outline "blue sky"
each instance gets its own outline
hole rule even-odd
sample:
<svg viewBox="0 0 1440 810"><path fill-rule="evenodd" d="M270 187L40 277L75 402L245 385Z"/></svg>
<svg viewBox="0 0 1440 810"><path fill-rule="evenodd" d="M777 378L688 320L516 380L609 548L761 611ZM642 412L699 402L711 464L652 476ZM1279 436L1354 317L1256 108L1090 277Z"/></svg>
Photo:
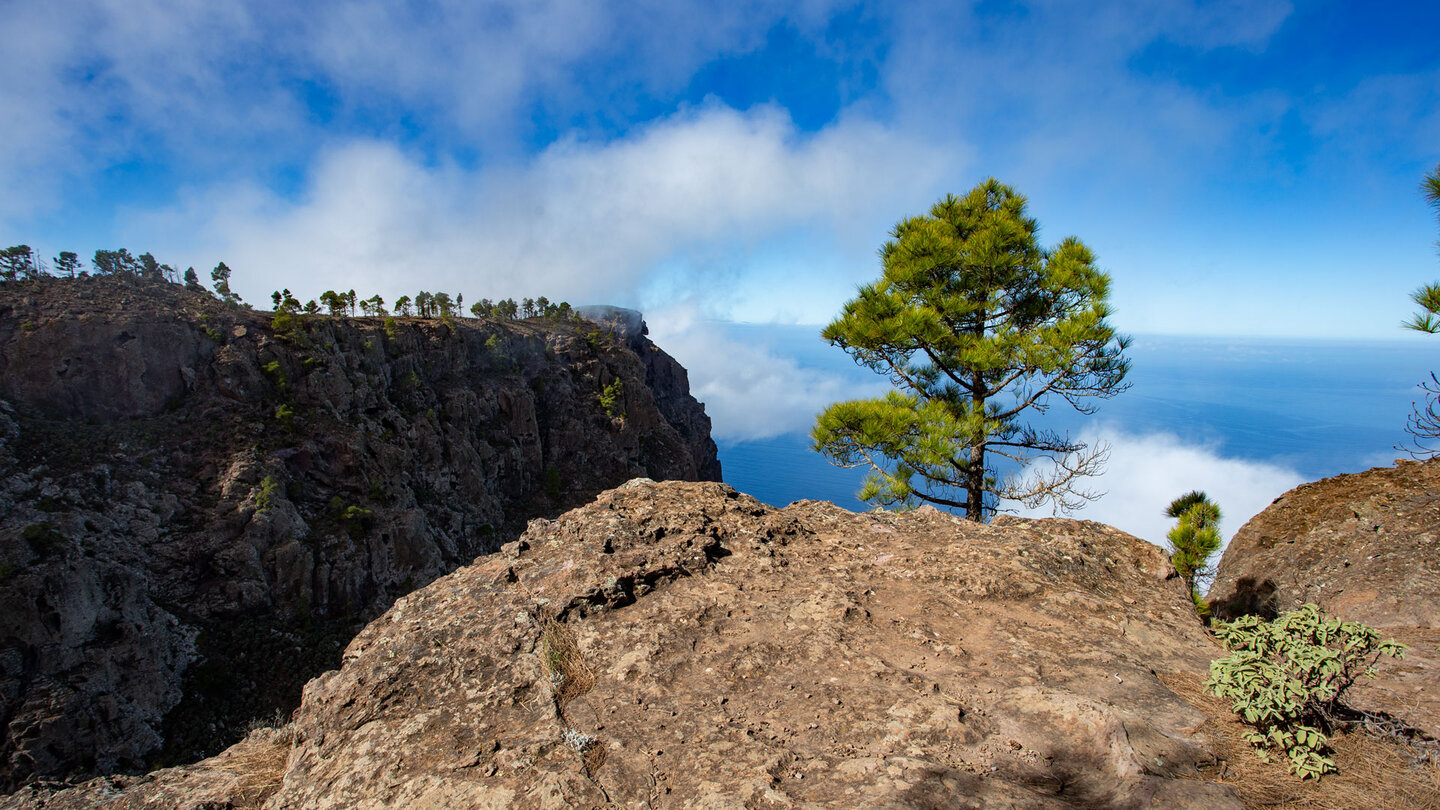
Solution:
<svg viewBox="0 0 1440 810"><path fill-rule="evenodd" d="M204 272L222 259L234 269L233 287L261 307L282 286L307 299L330 287L386 296L443 289L470 299L532 296L643 308L657 341L684 362L723 442L804 430L828 401L878 394L883 387L784 341L734 329L733 323L821 324L879 270L875 252L895 222L992 175L1028 194L1047 245L1077 234L1112 275L1116 325L1138 335L1424 340L1397 327L1411 313L1408 292L1440 277L1436 219L1417 186L1440 159L1440 3L1258 0L977 3L555 0L217 3L212 0L0 1L0 244L30 243L44 256L125 247ZM1111 437L1130 479L1208 464L1215 487L1250 481L1213 447L1195 447L1163 432ZM1291 469L1250 466L1268 484L1243 484L1260 505L1299 479ZM1156 497L1135 485L1108 500L1152 516Z"/></svg>
<svg viewBox="0 0 1440 810"><path fill-rule="evenodd" d="M0 238L36 245L46 255L124 246L204 270L223 258L237 271L236 288L256 302L280 285L310 296L335 285L394 295L427 285L488 297L534 295L635 305L656 313L682 303L720 320L822 323L877 269L874 253L893 222L993 174L1029 195L1048 242L1073 233L1090 243L1113 276L1117 323L1128 332L1395 338L1412 288L1438 275L1435 219L1417 194L1419 178L1440 160L1440 7L1433 3L1239 2L830 3L498 2L211 3L200 0L111 0L0 5L7 55L1 70Z"/></svg>

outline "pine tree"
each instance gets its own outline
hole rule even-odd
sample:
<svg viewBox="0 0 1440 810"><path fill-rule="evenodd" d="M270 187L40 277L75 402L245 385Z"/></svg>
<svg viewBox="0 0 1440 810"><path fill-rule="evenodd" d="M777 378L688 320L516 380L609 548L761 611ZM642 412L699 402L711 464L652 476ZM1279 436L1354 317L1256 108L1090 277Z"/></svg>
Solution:
<svg viewBox="0 0 1440 810"><path fill-rule="evenodd" d="M1403 326L1409 329L1433 334L1440 333L1440 283L1433 283L1422 286L1411 294L1411 300L1423 310L1415 314L1410 321L1405 322ZM1425 177L1421 185L1422 193L1428 203L1440 214L1440 164L1433 171Z"/></svg>
<svg viewBox="0 0 1440 810"><path fill-rule="evenodd" d="M29 245L17 245L0 251L0 278L11 282L17 278L29 278L36 274L34 254Z"/></svg>
<svg viewBox="0 0 1440 810"><path fill-rule="evenodd" d="M1406 430L1410 437L1411 446L1397 445L1396 449L1406 452L1413 457L1422 459L1440 455L1440 377L1432 371L1429 382L1419 383L1427 401L1423 406L1417 403L1412 406L1412 413L1407 421ZM1411 320L1402 324L1405 328L1432 334L1440 333L1440 283L1433 283L1420 287L1410 297L1423 310L1414 315ZM1421 183L1422 193L1429 205L1440 215L1440 164Z"/></svg>
<svg viewBox="0 0 1440 810"><path fill-rule="evenodd" d="M57 276L62 274L73 279L79 271L80 265L77 253L67 251L62 251L54 260L55 269Z"/></svg>
<svg viewBox="0 0 1440 810"><path fill-rule="evenodd" d="M239 304L242 300L240 296L232 291L229 285L231 274L230 268L222 261L211 272L214 291L228 304Z"/></svg>
<svg viewBox="0 0 1440 810"><path fill-rule="evenodd" d="M433 313L443 319L449 319L454 314L454 303L448 293L442 291L434 294L431 300L431 304Z"/></svg>
<svg viewBox="0 0 1440 810"><path fill-rule="evenodd" d="M1220 545L1219 524L1222 516L1219 507L1211 501L1205 493L1197 490L1185 494L1171 502L1166 511L1167 516L1179 522L1167 535L1171 553L1171 562L1177 573L1185 583L1193 601L1203 615L1208 615L1208 606L1199 594L1198 581L1212 573L1208 562Z"/></svg>
<svg viewBox="0 0 1440 810"><path fill-rule="evenodd" d="M982 520L1006 499L1034 506L1047 501L1064 511L1096 496L1077 487L1080 478L1099 473L1109 450L1020 422L1028 410L1041 413L1058 398L1084 414L1095 410L1086 398L1112 396L1124 389L1129 363L1121 356L1129 341L1109 325L1108 276L1097 268L1092 252L1074 236L1047 251L1037 244L1037 221L1026 216L1026 199L992 178L962 197L946 196L925 215L900 221L881 250L883 275L846 304L841 315L822 331L822 338L850 353L856 362L887 376L897 389L884 398L834 403L819 416L812 434L815 449L843 466L868 466L871 470L859 498L883 504L927 503L964 508L967 519ZM1003 480L993 466L997 456L1018 469ZM1027 472L1026 464L1046 461Z"/></svg>

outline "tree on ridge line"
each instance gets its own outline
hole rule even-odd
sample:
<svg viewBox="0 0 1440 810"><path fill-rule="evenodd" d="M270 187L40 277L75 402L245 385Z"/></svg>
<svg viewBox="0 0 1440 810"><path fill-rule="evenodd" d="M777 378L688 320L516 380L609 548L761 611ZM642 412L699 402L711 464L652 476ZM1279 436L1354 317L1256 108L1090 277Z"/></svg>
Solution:
<svg viewBox="0 0 1440 810"><path fill-rule="evenodd" d="M967 519L982 520L1008 499L1033 507L1047 501L1066 512L1097 496L1078 487L1082 478L1100 473L1109 451L1019 421L1029 410L1041 415L1057 398L1083 414L1095 411L1088 398L1108 398L1124 390L1129 364L1122 354L1130 342L1109 324L1109 276L1097 268L1093 252L1074 236L1047 250L1038 246L1038 222L1026 215L1026 198L992 178L976 186L965 197L946 196L925 215L901 220L881 250L883 277L863 287L821 335L859 363L887 377L896 389L883 398L834 403L818 416L812 435L814 449L841 465L871 468L859 498L883 505L909 505L918 501L965 510ZM996 455L1019 470L1002 479L993 465Z"/></svg>
<svg viewBox="0 0 1440 810"><path fill-rule="evenodd" d="M1406 425L1406 432L1411 436L1411 446L1396 445L1396 449L1403 451L1415 458L1425 459L1440 454L1440 412L1440 378L1432 371L1429 381L1418 384L1425 394L1426 405L1414 404ZM1440 333L1440 282L1422 286L1411 294L1411 300L1421 308L1410 320L1402 324L1405 328L1432 334ZM1440 164L1422 180L1421 190L1428 204L1440 214Z"/></svg>

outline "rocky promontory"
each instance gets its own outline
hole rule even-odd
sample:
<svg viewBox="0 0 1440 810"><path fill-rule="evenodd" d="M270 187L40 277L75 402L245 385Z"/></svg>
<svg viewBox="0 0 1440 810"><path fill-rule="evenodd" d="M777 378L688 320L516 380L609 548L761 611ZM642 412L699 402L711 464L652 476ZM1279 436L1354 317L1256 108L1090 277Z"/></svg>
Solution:
<svg viewBox="0 0 1440 810"><path fill-rule="evenodd" d="M1173 678L1198 680L1215 650L1161 551L1108 526L1081 521L1003 519L987 527L926 508L907 513L854 514L828 503L802 502L777 510L720 484L632 482L554 520L536 519L516 542L401 599L348 645L342 667L311 682L292 726L256 735L214 761L139 778L100 780L60 794L16 794L15 807L262 806L269 808L778 808L782 807L1011 808L1240 808L1234 788L1211 781L1219 768L1201 712L1165 685Z"/></svg>
<svg viewBox="0 0 1440 810"><path fill-rule="evenodd" d="M690 397L684 369L641 335L622 339L585 321L295 316L277 319L221 302L203 291L133 277L43 278L0 285L0 790L37 779L117 772L197 759L239 738L256 718L293 708L304 681L339 662L338 653L358 629L400 597L514 538L530 518L557 513L629 478L719 479L719 466L703 408Z"/></svg>

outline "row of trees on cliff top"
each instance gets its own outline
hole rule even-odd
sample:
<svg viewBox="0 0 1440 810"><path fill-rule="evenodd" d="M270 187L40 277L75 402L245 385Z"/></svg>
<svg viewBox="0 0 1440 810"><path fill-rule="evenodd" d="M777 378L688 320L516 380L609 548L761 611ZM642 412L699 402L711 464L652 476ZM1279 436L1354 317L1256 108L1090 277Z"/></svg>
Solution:
<svg viewBox="0 0 1440 810"><path fill-rule="evenodd" d="M136 257L124 248L117 250L97 250L91 266L94 275L183 283L189 289L207 292L193 266L181 273L146 252ZM383 297L376 295L360 300L354 289L344 292L328 291L302 305L287 289L271 293L276 313L315 315L323 311L333 316L354 315L389 316ZM0 281L28 280L45 276L77 277L91 275L75 252L61 252L48 266L29 245L16 245L0 251ZM536 298L490 300L483 299L470 305L469 312L473 317L571 319L577 316L568 302L553 303L543 296ZM464 295L422 291L413 296L401 295L394 303L394 315L446 319L463 314ZM222 261L211 271L212 293L228 304L249 307L230 287L231 269Z"/></svg>
<svg viewBox="0 0 1440 810"><path fill-rule="evenodd" d="M28 280L45 276L67 277L72 278L92 275L140 279L178 283L183 275L170 265L161 263L149 252L135 256L126 249L96 251L89 272L75 252L63 251L48 264L29 246L21 244L0 250L0 281ZM228 289L229 268L221 261L211 273L217 292L226 302L239 303L241 298ZM189 287L201 289L196 271L192 267L183 272L184 283Z"/></svg>
<svg viewBox="0 0 1440 810"><path fill-rule="evenodd" d="M271 292L276 313L319 315L322 308L331 316L356 315L357 307L361 315L383 317L391 314L383 297L377 294L360 300L354 290L339 292L328 290L320 294L318 302L313 299L302 305L289 290ZM509 298L496 301L486 299L473 303L469 310L472 316L479 318L525 318L570 319L576 317L569 302L552 303L542 295L537 299L525 298L519 303ZM452 297L447 293L421 291L414 296L402 295L394 301L394 315L447 319L462 314L464 300L463 293Z"/></svg>

